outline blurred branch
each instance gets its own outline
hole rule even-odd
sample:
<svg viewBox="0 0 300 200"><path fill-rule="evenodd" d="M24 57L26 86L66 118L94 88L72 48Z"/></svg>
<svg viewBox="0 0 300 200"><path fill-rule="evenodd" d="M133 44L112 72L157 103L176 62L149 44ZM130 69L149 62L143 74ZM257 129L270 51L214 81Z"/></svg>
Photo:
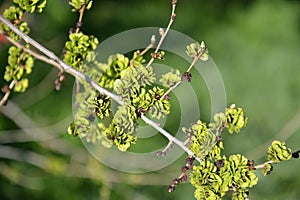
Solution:
<svg viewBox="0 0 300 200"><path fill-rule="evenodd" d="M10 166L6 165L8 164L1 163L0 166L0 174L4 177L5 177L15 184L28 188L33 190L40 189L42 182L39 178L35 177L32 177L24 175L23 173L18 170L15 169Z"/></svg>
<svg viewBox="0 0 300 200"><path fill-rule="evenodd" d="M47 163L47 159L46 157L34 152L21 149L14 147L13 147L6 145L0 145L0 157L3 158L19 161L25 162L40 168L45 169L46 169L46 167L45 163Z"/></svg>
<svg viewBox="0 0 300 200"><path fill-rule="evenodd" d="M52 70L36 85L28 89L27 89L26 93L23 93L18 95L13 98L13 101L16 103L22 103L22 107L28 107L35 104L43 99L48 95L54 90L54 84L49 84L49 82L51 83L57 76L57 70L54 68L52 68Z"/></svg>
<svg viewBox="0 0 300 200"><path fill-rule="evenodd" d="M68 124L71 119L71 115L69 116L68 116L64 119L54 124L48 126L42 127L37 127L23 128L15 130L6 130L0 131L0 144L16 143L23 142L44 141L56 138L66 131L66 124Z"/></svg>
<svg viewBox="0 0 300 200"><path fill-rule="evenodd" d="M265 156L265 152L268 147L272 142L272 141L276 139L278 140L287 141L300 127L300 122L299 124L300 118L300 109L298 109L298 110L292 118L292 119L289 120L278 133L278 134L269 139L269 140L253 149L251 152L247 153L248 157L252 157L250 158L253 159L257 160Z"/></svg>
<svg viewBox="0 0 300 200"><path fill-rule="evenodd" d="M35 127L37 127L36 126L35 122L28 117L20 108L20 107L12 102L11 102L5 107L0 107L0 112L1 112L6 116L12 120L17 126L24 128L24 131L29 134L30 134L30 132L25 130L27 129L25 128Z"/></svg>
<svg viewBox="0 0 300 200"><path fill-rule="evenodd" d="M70 143L62 138L57 137L60 133L60 129L68 118L56 124L49 126L50 127L38 128L34 127L35 122L23 113L19 107L11 101L7 108L0 108L0 111L10 118L19 126L23 128L28 137L23 139L28 139L32 138L36 139L40 139L39 144L46 148L63 156L71 157L69 159L62 159L63 163L58 163L63 166L59 166L64 170L60 172L62 176L67 176L82 178L87 178L95 180L99 180L103 183L111 184L112 183L123 183L145 185L155 185L162 184L167 185L168 178L162 180L162 173L152 173L145 175L128 174L115 171L105 167L96 160L90 157L87 153L85 149ZM5 145L0 145L0 157L12 160L21 161L35 166L50 173L56 173L55 168L56 163L53 159L34 152ZM26 122L32 127L30 128L25 128ZM18 184L23 185L21 178L18 183ZM0 141L5 142L1 136ZM11 139L11 142L16 142L15 140ZM70 160L67 164L66 160ZM6 134L8 138L10 135ZM1 172L1 165L0 167L0 174ZM6 141L10 139L7 138Z"/></svg>

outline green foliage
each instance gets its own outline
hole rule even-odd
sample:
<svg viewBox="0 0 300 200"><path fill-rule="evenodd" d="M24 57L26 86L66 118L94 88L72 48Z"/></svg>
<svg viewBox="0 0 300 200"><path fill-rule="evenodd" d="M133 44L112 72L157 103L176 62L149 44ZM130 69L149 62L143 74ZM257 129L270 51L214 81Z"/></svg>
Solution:
<svg viewBox="0 0 300 200"><path fill-rule="evenodd" d="M117 55L112 55L108 57L107 63L104 63L100 64L100 67L103 72L103 74L99 82L100 85L107 88L113 88L115 80L121 77L121 72L129 66L129 58L128 58L121 54L115 54Z"/></svg>
<svg viewBox="0 0 300 200"><path fill-rule="evenodd" d="M95 112L97 116L101 119L104 119L102 118L106 117L110 116L111 112L111 101L109 97L102 94L99 94L92 103L93 104L95 105Z"/></svg>
<svg viewBox="0 0 300 200"><path fill-rule="evenodd" d="M278 162L282 161L289 160L292 158L292 153L291 149L287 148L284 142L277 141L273 141L271 146L268 149L267 156L268 160L270 160L274 162Z"/></svg>
<svg viewBox="0 0 300 200"><path fill-rule="evenodd" d="M217 140L216 136L213 134L211 130L207 128L206 124L199 120L194 124L193 124L191 128L182 128L183 131L189 139L191 144L189 146L190 149L194 152L197 157L201 158L205 158L211 151L215 144L216 144ZM215 155L218 156L220 155Z"/></svg>
<svg viewBox="0 0 300 200"><path fill-rule="evenodd" d="M171 106L168 98L160 98L163 96L164 92L164 90L158 87L153 87L153 88L149 90L150 96L152 97L152 101L150 105L150 109L149 109L151 117L159 119L170 113L170 110Z"/></svg>
<svg viewBox="0 0 300 200"><path fill-rule="evenodd" d="M73 11L79 11L84 5L87 10L89 10L92 6L93 1L91 0L71 0L69 3L73 8L72 12Z"/></svg>
<svg viewBox="0 0 300 200"><path fill-rule="evenodd" d="M222 132L226 125L226 114L224 113L216 113L214 116L214 122L210 123L209 126L210 129L217 132L219 134L221 132Z"/></svg>
<svg viewBox="0 0 300 200"><path fill-rule="evenodd" d="M30 30L26 22L22 21L22 19L24 12L19 8L14 6L10 6L10 7L4 10L3 17L4 17L14 24L16 26L23 32L26 34L28 34ZM12 39L16 41L20 39L20 37L12 31L5 25L1 23L0 26L0 30L5 33L9 35Z"/></svg>
<svg viewBox="0 0 300 200"><path fill-rule="evenodd" d="M287 148L284 142L274 141L268 150L267 156L269 161L264 164L258 166L254 166L254 162L239 154L234 155L230 155L228 160L226 156L221 154L223 149L224 149L221 137L221 134L226 128L231 135L234 132L239 132L241 128L245 127L247 123L247 119L242 108L236 108L233 103L224 113L218 113L214 115L214 122L210 123L209 126L199 120L189 128L182 128L189 142L189 147L201 161L198 166L194 166L191 173L191 183L195 188L194 196L199 200L208 199L221 199L227 192L232 191L232 199L237 200L242 200L247 199L249 194L248 189L257 184L258 178L255 173L255 169L262 169L263 176L264 175L270 174L273 168L272 163L291 159L292 155L291 149Z"/></svg>
<svg viewBox="0 0 300 200"><path fill-rule="evenodd" d="M198 43L192 43L189 45L187 45L186 50L187 48L186 52L191 58L196 59L198 56L199 58L199 59L203 61L207 61L208 59L208 51L205 46L205 44L202 40L201 45L197 42Z"/></svg>
<svg viewBox="0 0 300 200"><path fill-rule="evenodd" d="M93 36L89 36L84 34L81 32L79 33L73 33L69 35L69 41L66 42L65 47L64 62L65 62L81 72L84 72L83 65L86 60L84 59L89 58L90 54L93 54L93 50L95 50L99 42L97 38Z"/></svg>
<svg viewBox="0 0 300 200"><path fill-rule="evenodd" d="M164 94L164 90L156 86L152 86L156 78L152 66L146 67L143 65L145 59L136 51L130 59L121 54L112 55L108 58L107 63L100 63L95 65L92 72L88 66L88 62L81 66L83 71L87 71L88 74L103 87L110 89L111 87L121 98L125 105L119 106L115 114L111 114L111 106L109 98L100 94L96 97L92 89L84 84L81 86L85 89L76 98L76 102L82 105L78 107L78 112L74 119L74 123L69 126L69 133L82 138L89 137L91 124L104 119L105 123L101 123L97 122L101 130L96 131L96 136L90 141L95 142L99 140L103 140L104 137L117 147L122 151L126 151L131 145L136 142L136 136L134 136L135 131L138 124L137 120L140 115L148 113L152 117L159 119L170 113L170 104L168 98L162 98ZM96 55L92 52L87 56L87 60L93 63ZM83 101L86 103L79 103Z"/></svg>
<svg viewBox="0 0 300 200"><path fill-rule="evenodd" d="M25 52L20 48L18 48L14 46L11 46L9 50L8 62L8 66L6 66L5 71L4 78L6 81L10 81L14 80L15 84L14 90L17 92L24 92L27 88L29 84L29 80L25 77L31 73L34 65L34 58L30 55Z"/></svg>
<svg viewBox="0 0 300 200"><path fill-rule="evenodd" d="M19 7L28 12L32 13L36 11L36 12L41 13L45 7L46 6L46 2L48 1L44 0L13 0L14 3L18 4Z"/></svg>
<svg viewBox="0 0 300 200"><path fill-rule="evenodd" d="M136 119L140 113L147 112L149 115L153 109L157 111L166 110L170 105L168 100L164 97L165 104L154 109L155 104L160 105L160 97L164 94L163 90L157 87L151 87L153 82L147 83L141 87L138 83L132 91L126 84L129 83L134 85L138 81L129 75L124 71L132 66L142 66L143 57L136 54L137 58L133 58L125 65L124 69L119 71L115 77L109 77L111 81L104 82L103 86L107 88L112 88L116 91L121 90L120 94L126 104L117 110L117 117L112 115L110 107L111 105L109 98L101 94L94 93L89 90L81 100L86 104L79 110L86 109L87 113L81 112L80 119L76 124L72 123L69 129L69 133L86 137L89 142L96 142L101 140L104 145L110 146L112 142L122 150L127 150L131 143L135 143L136 139L133 133L137 125ZM246 199L248 196L247 186L255 185L255 177L244 172L246 158L238 154L230 156L228 160L220 154L224 144L220 140L219 135L226 127L230 133L237 132L247 124L247 119L239 109L229 108L229 111L225 113L219 113L214 116L214 122L207 127L205 123L199 121L190 128L191 130L184 132L190 132L193 136L189 148L199 152L197 155L205 160L200 164L204 166L199 173L203 173L207 178L205 186L196 188L195 195L199 200L204 196L208 199L220 199L220 196L230 190L233 191L232 195L232 199ZM95 62L95 54L93 50L86 54L86 62L79 66L89 76L94 80L99 81L102 74L106 72ZM290 149L286 148L283 142L277 142L269 148L268 156L271 161L277 162L290 159ZM179 72L171 72L161 79L165 87L170 87L180 79ZM91 5L93 1L86 1L74 0L69 3L78 11L86 4ZM200 55L201 51L201 45L193 45L189 47L189 55L193 58ZM19 81L22 84L16 85L17 90L22 90L23 86L28 85L28 79L24 78ZM263 170L263 174L268 174L272 169L272 164L266 164ZM236 176L228 176L225 166L233 171ZM228 187L228 180L235 180L240 186L232 183L232 187ZM261 54L265 57L268 55L269 51L264 50ZM90 64L96 64L97 68L86 68ZM133 75L135 72L142 69L130 69ZM36 1L19 1L28 4ZM240 48L229 48L233 51L239 51ZM221 174L221 170L226 171L226 176ZM205 172L204 167L214 173ZM208 57L203 56L200 60L206 60ZM125 76L129 81L124 85ZM246 27L243 18L242 28ZM235 58L246 58L243 56L235 56ZM107 124L98 122L104 122L110 121ZM235 75L230 72L230 77ZM12 20L19 23L20 20ZM123 93L125 87L127 91ZM62 170L57 170L60 174ZM274 54L278 55L277 50ZM257 30L255 27L251 30ZM204 134L208 132L213 134ZM285 23L276 23L279 24L287 24ZM235 35L231 35L236 39ZM250 48L253 43L251 41ZM286 56L283 52L282 56ZM123 71L125 75L122 77ZM17 72L18 76L21 72ZM85 96L88 92L89 96Z"/></svg>
<svg viewBox="0 0 300 200"><path fill-rule="evenodd" d="M231 155L227 161L226 156L222 156L222 159L213 162L210 160L205 159L199 166L194 166L192 171L191 178L191 183L196 189L194 194L196 198L200 200L205 199L221 199L229 190L233 191L232 199L246 199L248 196L247 192L249 187L252 187L258 183L258 179L253 170L250 169L248 163L248 159L239 154L236 155Z"/></svg>
<svg viewBox="0 0 300 200"><path fill-rule="evenodd" d="M76 94L74 98L75 99L76 109L75 115L73 116L74 120L70 125L68 129L68 133L74 136L78 136L81 138L86 138L87 141L95 143L101 141L102 145L109 147L111 146L111 142L108 141L105 135L104 131L106 128L104 124L100 123L98 119L102 119L107 116L111 113L110 106L110 100L105 96L101 94L98 94L92 89L87 85L81 85L82 89L85 89L85 91Z"/></svg>
<svg viewBox="0 0 300 200"><path fill-rule="evenodd" d="M210 123L209 126L199 120L189 128L184 128L182 129L186 136L189 142L189 148L194 152L196 156L202 160L198 166L194 166L192 170L190 183L195 187L194 195L198 200L207 199L220 199L229 191L233 191L232 199L245 199L248 195L248 188L252 187L257 184L258 178L254 172L254 168L249 160L245 157L239 154L235 155L231 155L227 160L226 156L221 154L224 148L221 139L221 134L226 127L229 133L234 132L230 130L238 131L246 125L246 123L242 123L242 127L237 121L246 120L243 110L240 108L236 108L232 105L226 109L225 113L218 113L214 115L214 122Z"/></svg>
<svg viewBox="0 0 300 200"><path fill-rule="evenodd" d="M137 123L136 124L137 117L136 110L133 106L123 105L124 106L119 106L118 110L114 116L113 120L109 127L105 131L105 133L108 139L112 141L114 145L116 145L121 151L125 151L129 148L131 144L136 142L137 137L133 135L136 129Z"/></svg>
<svg viewBox="0 0 300 200"><path fill-rule="evenodd" d="M174 72L172 71L167 73L161 76L163 77L160 80L160 81L163 85L163 86L167 88L171 87L177 83L181 81L181 78L179 70L177 70Z"/></svg>
<svg viewBox="0 0 300 200"><path fill-rule="evenodd" d="M34 58L23 50L14 46L9 48L8 64L5 69L4 79L7 81L14 81L14 92L25 92L29 85L29 79L25 77L30 74L34 65ZM23 1L17 0L12 1L20 7L12 6L4 10L3 17L7 19L11 22L20 30L25 34L29 34L30 30L26 22L22 20L25 11L32 12L36 11L41 13L46 4L46 0L35 0L31 1L27 0ZM12 31L5 25L2 23L0 23L0 31L8 35L12 40L17 41L21 38ZM31 48L27 44L25 48Z"/></svg>
<svg viewBox="0 0 300 200"><path fill-rule="evenodd" d="M241 128L245 127L247 123L247 117L244 116L244 111L240 108L236 108L234 104L233 104L228 108L226 110L226 123L228 130L229 133L234 133L234 132L238 133L239 132Z"/></svg>
<svg viewBox="0 0 300 200"><path fill-rule="evenodd" d="M264 176L268 175L272 172L273 168L272 164L269 163L264 166L262 171L261 171Z"/></svg>

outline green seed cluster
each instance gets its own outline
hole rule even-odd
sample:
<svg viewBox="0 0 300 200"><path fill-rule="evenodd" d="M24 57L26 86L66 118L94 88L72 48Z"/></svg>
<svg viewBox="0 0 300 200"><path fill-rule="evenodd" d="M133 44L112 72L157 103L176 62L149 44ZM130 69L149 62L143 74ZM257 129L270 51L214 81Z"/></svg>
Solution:
<svg viewBox="0 0 300 200"><path fill-rule="evenodd" d="M94 50L95 50L99 42L97 38L93 36L88 36L81 32L78 33L73 33L69 35L69 41L66 42L65 47L64 62L65 62L76 69L82 72L85 72L84 64L85 64L87 58L93 56L89 54L94 54Z"/></svg>
<svg viewBox="0 0 300 200"><path fill-rule="evenodd" d="M240 129L246 126L247 122L247 117L244 116L244 111L240 108L236 108L234 104L227 108L226 111L226 123L228 130L229 133L236 133L240 132Z"/></svg>
<svg viewBox="0 0 300 200"><path fill-rule="evenodd" d="M228 191L233 191L232 199L236 199L243 200L248 196L248 188L253 186L257 184L258 179L253 170L250 169L248 165L248 159L243 156L239 154L231 155L227 160L225 156L220 160L216 160L214 163L208 160L204 160L199 166L194 166L192 171L191 178L191 183L196 189L194 193L195 197L199 200L217 199L221 199Z"/></svg>
<svg viewBox="0 0 300 200"><path fill-rule="evenodd" d="M229 156L229 158L221 154L224 148L221 139L221 134L226 128L230 134L231 133L240 131L240 128L245 127L247 119L244 115L243 110L233 105L226 109L225 113L218 113L214 115L214 122L210 123L208 126L199 120L189 128L183 128L183 131L186 135L189 142L189 148L194 152L196 157L200 158L202 161L198 166L194 166L192 169L190 182L196 189L194 195L198 200L215 199L221 199L227 192L232 191L232 199L245 199L248 195L248 188L249 188L257 184L258 179L254 172L254 167L251 167L247 158L239 154Z"/></svg>
<svg viewBox="0 0 300 200"><path fill-rule="evenodd" d="M267 156L268 160L272 161L277 163L277 162L289 160L292 158L292 153L291 149L287 148L284 142L277 141L273 141L271 145L268 149Z"/></svg>
<svg viewBox="0 0 300 200"><path fill-rule="evenodd" d="M14 46L13 46L9 48L8 65L5 69L4 79L9 82L10 81L14 80L15 84L14 91L19 92L23 92L28 88L29 82L28 78L25 77L30 74L34 65L34 58L30 55L26 53L21 49Z"/></svg>
<svg viewBox="0 0 300 200"><path fill-rule="evenodd" d="M13 0L14 3L18 4L19 7L26 11L31 13L36 12L41 13L45 7L46 5L46 0Z"/></svg>
<svg viewBox="0 0 300 200"><path fill-rule="evenodd" d="M29 85L29 81L28 76L32 71L34 64L34 58L23 50L23 49L13 46L9 48L8 64L5 69L4 78L7 82L14 81L14 92L25 92ZM46 5L46 0L12 0L16 5L10 7L4 10L3 17L5 18L15 25L20 30L25 34L29 34L30 30L28 26L27 22L23 21L23 17L26 12L30 12L31 13L36 12L41 13ZM0 23L0 31L11 38L11 39L15 41L19 41L20 37L12 31L4 24ZM31 48L27 44L25 48Z"/></svg>
<svg viewBox="0 0 300 200"><path fill-rule="evenodd" d="M72 0L68 3L73 7L72 11L76 12L77 11L79 11L84 5L87 10L89 10L92 6L92 2L94 1L90 0Z"/></svg>
<svg viewBox="0 0 300 200"><path fill-rule="evenodd" d="M138 125L138 118L143 114L148 114L152 117L159 119L170 113L170 103L168 97L162 97L165 93L164 89L154 85L156 77L151 66L144 67L145 59L136 51L131 59L121 54L112 55L108 58L107 63L96 63L94 53L88 55L84 65L80 65L93 80L97 82L103 87L108 89L112 89L114 93L118 94L124 103L124 105L118 107L114 115L111 110L111 100L103 95L92 92L88 85L81 83L81 90L75 98L78 105L78 112L74 118L74 122L69 129L69 133L80 137L91 138L95 138L90 141L96 141L101 140L117 146L122 151L126 151L130 146L136 142L135 132ZM98 131L94 131L94 136L90 137L90 126L102 127ZM94 63L94 67L88 68L89 63Z"/></svg>
<svg viewBox="0 0 300 200"><path fill-rule="evenodd" d="M164 87L168 88L173 86L177 83L181 81L181 76L179 70L177 70L174 72L172 71L165 74L161 76L163 77L160 80L160 81L163 85Z"/></svg>

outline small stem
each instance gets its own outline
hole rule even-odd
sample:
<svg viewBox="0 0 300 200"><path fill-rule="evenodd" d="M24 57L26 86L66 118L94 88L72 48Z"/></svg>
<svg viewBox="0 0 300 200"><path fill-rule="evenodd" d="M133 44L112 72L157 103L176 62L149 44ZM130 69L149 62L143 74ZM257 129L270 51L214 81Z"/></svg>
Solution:
<svg viewBox="0 0 300 200"><path fill-rule="evenodd" d="M11 91L13 88L15 84L15 83L14 79L13 82L12 80L9 86L9 89L5 94L3 98L1 99L0 103L0 107L4 105L7 101L9 96L10 96L11 92Z"/></svg>
<svg viewBox="0 0 300 200"><path fill-rule="evenodd" d="M205 52L206 49L205 48L204 42L202 42L201 45L201 51L198 56L194 58L192 62L188 68L189 69L185 72L190 72L190 71L194 66L196 63L201 57ZM160 99L162 99L177 87L184 81L181 80L175 84L168 89L165 93Z"/></svg>
<svg viewBox="0 0 300 200"><path fill-rule="evenodd" d="M186 145L190 142L190 138L187 138L184 142L183 144Z"/></svg>
<svg viewBox="0 0 300 200"><path fill-rule="evenodd" d="M138 54L141 55L141 56L148 52L154 45L151 43L140 53Z"/></svg>
<svg viewBox="0 0 300 200"><path fill-rule="evenodd" d="M205 45L203 41L201 44L201 51L198 56L194 58L187 71L187 72L191 72L190 71L194 66L196 63L201 57L202 56L204 55L206 48L205 50Z"/></svg>
<svg viewBox="0 0 300 200"><path fill-rule="evenodd" d="M80 30L80 27L82 23L83 17L84 12L86 8L86 5L83 5L79 11L79 17L78 21L76 25L76 32L77 34ZM81 24L80 25L80 26L77 25Z"/></svg>
<svg viewBox="0 0 300 200"><path fill-rule="evenodd" d="M165 39L165 38L168 33L168 32L172 25L175 20L176 14L175 15L176 4L178 3L173 3L172 1L172 10L170 20L168 25L165 31L164 30L164 34L161 37L159 42L154 52L155 55L159 50L162 44ZM146 67L148 67L153 63L155 59L154 60L153 56L147 64Z"/></svg>
<svg viewBox="0 0 300 200"><path fill-rule="evenodd" d="M173 90L177 87L183 82L181 81L178 82L169 88L160 99L161 100L165 98L165 96L166 96Z"/></svg>
<svg viewBox="0 0 300 200"><path fill-rule="evenodd" d="M262 164L258 165L257 166L256 164L255 169L261 169L266 168L264 167L268 164L271 164L275 162L273 161L268 161Z"/></svg>
<svg viewBox="0 0 300 200"><path fill-rule="evenodd" d="M165 156L167 151L171 149L173 144L173 141L169 141L167 145L162 151L158 151L157 154L159 156Z"/></svg>
<svg viewBox="0 0 300 200"><path fill-rule="evenodd" d="M149 44L142 52L138 53L139 56L142 56L146 53L152 48L153 48L153 47L155 43L155 37L156 36L152 35L151 40ZM130 61L130 65L132 65L134 60L133 57Z"/></svg>
<svg viewBox="0 0 300 200"><path fill-rule="evenodd" d="M187 153L189 154L187 155L193 156L197 161L201 163L202 161L203 160L195 156L193 151L192 151L187 147L179 140L175 137L172 136L172 135L162 128L156 123L147 118L145 115L141 115L141 118L148 124L154 128L162 134L170 141L171 141L176 144Z"/></svg>

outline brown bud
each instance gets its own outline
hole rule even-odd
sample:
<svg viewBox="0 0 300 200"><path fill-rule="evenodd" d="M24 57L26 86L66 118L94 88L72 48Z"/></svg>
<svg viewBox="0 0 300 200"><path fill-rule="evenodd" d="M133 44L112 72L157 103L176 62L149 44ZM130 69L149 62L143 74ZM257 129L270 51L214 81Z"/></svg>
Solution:
<svg viewBox="0 0 300 200"><path fill-rule="evenodd" d="M183 173L180 178L181 182L183 182L187 181L187 175L184 173Z"/></svg>
<svg viewBox="0 0 300 200"><path fill-rule="evenodd" d="M168 192L173 192L175 189L176 188L172 185L171 184L168 188Z"/></svg>
<svg viewBox="0 0 300 200"><path fill-rule="evenodd" d="M190 82L191 80L192 75L188 72L184 72L181 78L182 81L185 81Z"/></svg>
<svg viewBox="0 0 300 200"><path fill-rule="evenodd" d="M224 165L224 160L217 160L215 164L218 169L222 168Z"/></svg>
<svg viewBox="0 0 300 200"><path fill-rule="evenodd" d="M70 28L69 30L69 34L75 33L77 31L73 28Z"/></svg>
<svg viewBox="0 0 300 200"><path fill-rule="evenodd" d="M83 23L78 21L76 24L76 28L81 28Z"/></svg>
<svg viewBox="0 0 300 200"><path fill-rule="evenodd" d="M189 167L185 166L181 168L181 171L184 173L188 171L189 169Z"/></svg>
<svg viewBox="0 0 300 200"><path fill-rule="evenodd" d="M250 170L255 170L256 169L254 163L254 161L252 160L248 160L247 164Z"/></svg>
<svg viewBox="0 0 300 200"><path fill-rule="evenodd" d="M176 14L174 13L171 17L172 20L174 21L176 18Z"/></svg>
<svg viewBox="0 0 300 200"><path fill-rule="evenodd" d="M5 93L9 92L10 90L9 86L8 85L4 85L1 89L2 92Z"/></svg>

